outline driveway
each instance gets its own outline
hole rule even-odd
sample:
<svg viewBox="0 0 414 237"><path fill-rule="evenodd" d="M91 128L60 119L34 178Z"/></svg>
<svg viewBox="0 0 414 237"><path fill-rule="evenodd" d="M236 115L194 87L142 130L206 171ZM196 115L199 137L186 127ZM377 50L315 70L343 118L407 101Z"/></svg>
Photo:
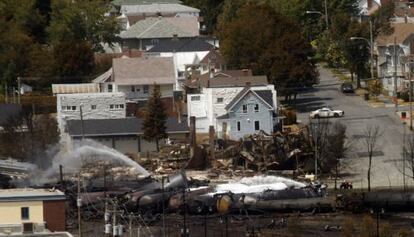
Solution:
<svg viewBox="0 0 414 237"><path fill-rule="evenodd" d="M356 188L367 188L367 175L368 161L366 149L363 143L364 132L367 126L374 126L378 125L381 129L382 134L379 139L372 166L371 186L376 187L403 186L402 163L402 144L404 133L409 134L409 130L404 128L402 123L395 114L395 108L373 108L359 96L353 95L346 95L341 93L339 89L341 82L333 76L329 70L320 67L320 84L315 86L312 90L302 93L298 97L296 107L298 111L298 118L302 123L309 124L309 118L308 116L310 111L326 106L346 111L344 118L333 118L331 121L339 120L347 126L347 136L352 145L351 150L345 159L343 159L343 167L342 172L344 175L343 179L351 180ZM411 179L407 177L407 184L412 185L413 183ZM411 172L407 167L406 173Z"/></svg>

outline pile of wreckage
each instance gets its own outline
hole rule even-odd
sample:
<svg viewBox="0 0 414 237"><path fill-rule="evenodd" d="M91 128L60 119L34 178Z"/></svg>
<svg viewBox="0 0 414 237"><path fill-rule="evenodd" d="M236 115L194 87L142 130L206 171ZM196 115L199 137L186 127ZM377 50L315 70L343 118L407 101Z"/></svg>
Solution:
<svg viewBox="0 0 414 237"><path fill-rule="evenodd" d="M186 167L188 169L202 170L209 168L221 173L231 173L234 175L247 175L251 174L264 173L268 171L288 171L303 173L309 170L312 170L312 166L308 165L313 163L314 151L312 140L309 135L307 127L291 126L281 132L277 132L270 135L262 131L259 133L247 137L241 141L234 141L218 139L214 144L214 151L210 148L210 144L205 143L197 146L194 150L193 154Z"/></svg>

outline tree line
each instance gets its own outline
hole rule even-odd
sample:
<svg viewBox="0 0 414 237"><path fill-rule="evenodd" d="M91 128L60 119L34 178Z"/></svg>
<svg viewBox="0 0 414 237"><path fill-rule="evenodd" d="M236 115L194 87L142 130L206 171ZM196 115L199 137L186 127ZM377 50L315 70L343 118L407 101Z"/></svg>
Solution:
<svg viewBox="0 0 414 237"><path fill-rule="evenodd" d="M363 41L351 41L349 37L359 37L370 38L368 21L373 22L373 35L374 39L380 34L388 34L393 32L389 23L394 11L394 4L390 2L381 6L377 12L370 16L368 20L361 20L358 0L327 0L328 25L325 20L325 8L324 1L316 0L261 0L257 1L245 0L184 0L185 4L200 8L208 32L217 35L220 40L220 49L227 61L231 69L252 68L254 73L267 75L271 83L275 84L280 94L290 95L296 93L298 88L309 86L317 82L318 74L316 68L317 60L326 61L329 67L341 67L346 68L351 72L352 80L356 77L358 86L360 79L368 76L369 46ZM307 14L307 11L319 12L317 14Z"/></svg>
<svg viewBox="0 0 414 237"><path fill-rule="evenodd" d="M99 65L94 65L94 53L103 50L101 42L111 43L115 42L119 27L115 17L105 16L109 9L108 1L100 0L83 1L79 0L61 0L57 1L45 0L27 0L23 1L5 0L0 0L0 47L0 77L2 89L6 83L11 86L16 84L16 77L49 78L55 80L66 78L74 80L81 80L96 74L100 70Z"/></svg>

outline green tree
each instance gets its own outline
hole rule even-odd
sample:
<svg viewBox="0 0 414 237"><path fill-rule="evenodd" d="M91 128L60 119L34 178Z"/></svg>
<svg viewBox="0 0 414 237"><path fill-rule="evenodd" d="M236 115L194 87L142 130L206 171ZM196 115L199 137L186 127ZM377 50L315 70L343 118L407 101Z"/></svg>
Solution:
<svg viewBox="0 0 414 237"><path fill-rule="evenodd" d="M213 33L216 27L217 21L217 19L222 9L223 4L225 0L183 0L183 4L191 6L200 9L202 15L204 19L204 23L206 27L206 33Z"/></svg>
<svg viewBox="0 0 414 237"><path fill-rule="evenodd" d="M0 77L2 85L8 83L10 86L15 83L17 75L25 75L30 64L30 59L29 55L35 42L32 40L33 34L32 36L33 31L31 27L41 23L41 18L36 11L33 11L35 2L32 0L22 1L2 0L0 4Z"/></svg>
<svg viewBox="0 0 414 237"><path fill-rule="evenodd" d="M54 47L53 51L55 62L55 72L61 77L67 77L71 78L75 77L79 78L83 78L88 75L93 71L94 63L94 54L89 43L84 41L64 41L59 43Z"/></svg>
<svg viewBox="0 0 414 237"><path fill-rule="evenodd" d="M52 1L51 6L50 25L47 30L49 34L50 40L52 45L56 45L63 41L78 42L85 41L91 45L91 47L94 51L98 51L102 50L102 42L111 44L116 41L116 35L119 31L120 27L115 17L109 17L104 15L109 9L106 1L100 0L92 0L88 1L78 0L61 0L57 1Z"/></svg>
<svg viewBox="0 0 414 237"><path fill-rule="evenodd" d="M167 114L164 107L163 103L161 99L161 94L159 86L154 84L154 88L152 94L147 103L146 109L145 111L143 123L144 137L147 141L155 141L156 143L157 151L159 151L159 139L167 138L166 127Z"/></svg>
<svg viewBox="0 0 414 237"><path fill-rule="evenodd" d="M221 42L221 51L226 59L229 67L240 69L245 68L251 68L255 74L263 74L268 76L270 82L276 85L281 92L288 96L294 94L294 88L303 85L309 85L314 84L318 76L314 62L310 59L314 54L312 47L304 38L298 30L299 26L274 10L265 3L248 2L237 11L236 16L231 21L222 23L221 33L219 33Z"/></svg>

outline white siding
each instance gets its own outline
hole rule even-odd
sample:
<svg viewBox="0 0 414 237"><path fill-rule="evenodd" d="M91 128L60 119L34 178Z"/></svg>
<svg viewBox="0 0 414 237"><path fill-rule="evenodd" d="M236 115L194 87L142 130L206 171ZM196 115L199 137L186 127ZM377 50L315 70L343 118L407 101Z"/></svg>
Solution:
<svg viewBox="0 0 414 237"><path fill-rule="evenodd" d="M63 132L66 125L66 121L71 120L79 120L81 116L80 107L82 105L82 111L83 119L87 120L90 119L106 119L125 118L126 114L126 110L125 97L124 93L86 93L82 94L57 94L57 118L59 126L59 129ZM119 108L121 107L111 109L109 105L122 105L123 108ZM70 109L66 108L70 107Z"/></svg>
<svg viewBox="0 0 414 237"><path fill-rule="evenodd" d="M237 94L242 91L244 87L227 87L223 88L203 88L202 94L189 94L187 97L187 102L188 116L196 116L196 129L198 133L208 133L209 129L209 126L214 126L217 133L221 133L222 131L221 121L219 122L216 118L227 113L225 106L230 103ZM277 108L277 94L275 89L273 85L268 85L266 86L253 86L252 89L257 90L271 90L273 93L273 103ZM200 96L200 101L192 101L191 98L195 96ZM219 98L223 98L223 102L218 102L217 99ZM228 126L230 130L230 123Z"/></svg>
<svg viewBox="0 0 414 237"><path fill-rule="evenodd" d="M126 95L126 99L133 100L147 100L153 90L154 85L150 84L146 86L148 86L148 93L144 93L144 86L142 85L121 85L117 86L117 91L122 92ZM171 84L169 85L160 85L160 89L161 95L162 98L171 97L173 97L173 85ZM134 91L132 91L132 87L134 87Z"/></svg>

